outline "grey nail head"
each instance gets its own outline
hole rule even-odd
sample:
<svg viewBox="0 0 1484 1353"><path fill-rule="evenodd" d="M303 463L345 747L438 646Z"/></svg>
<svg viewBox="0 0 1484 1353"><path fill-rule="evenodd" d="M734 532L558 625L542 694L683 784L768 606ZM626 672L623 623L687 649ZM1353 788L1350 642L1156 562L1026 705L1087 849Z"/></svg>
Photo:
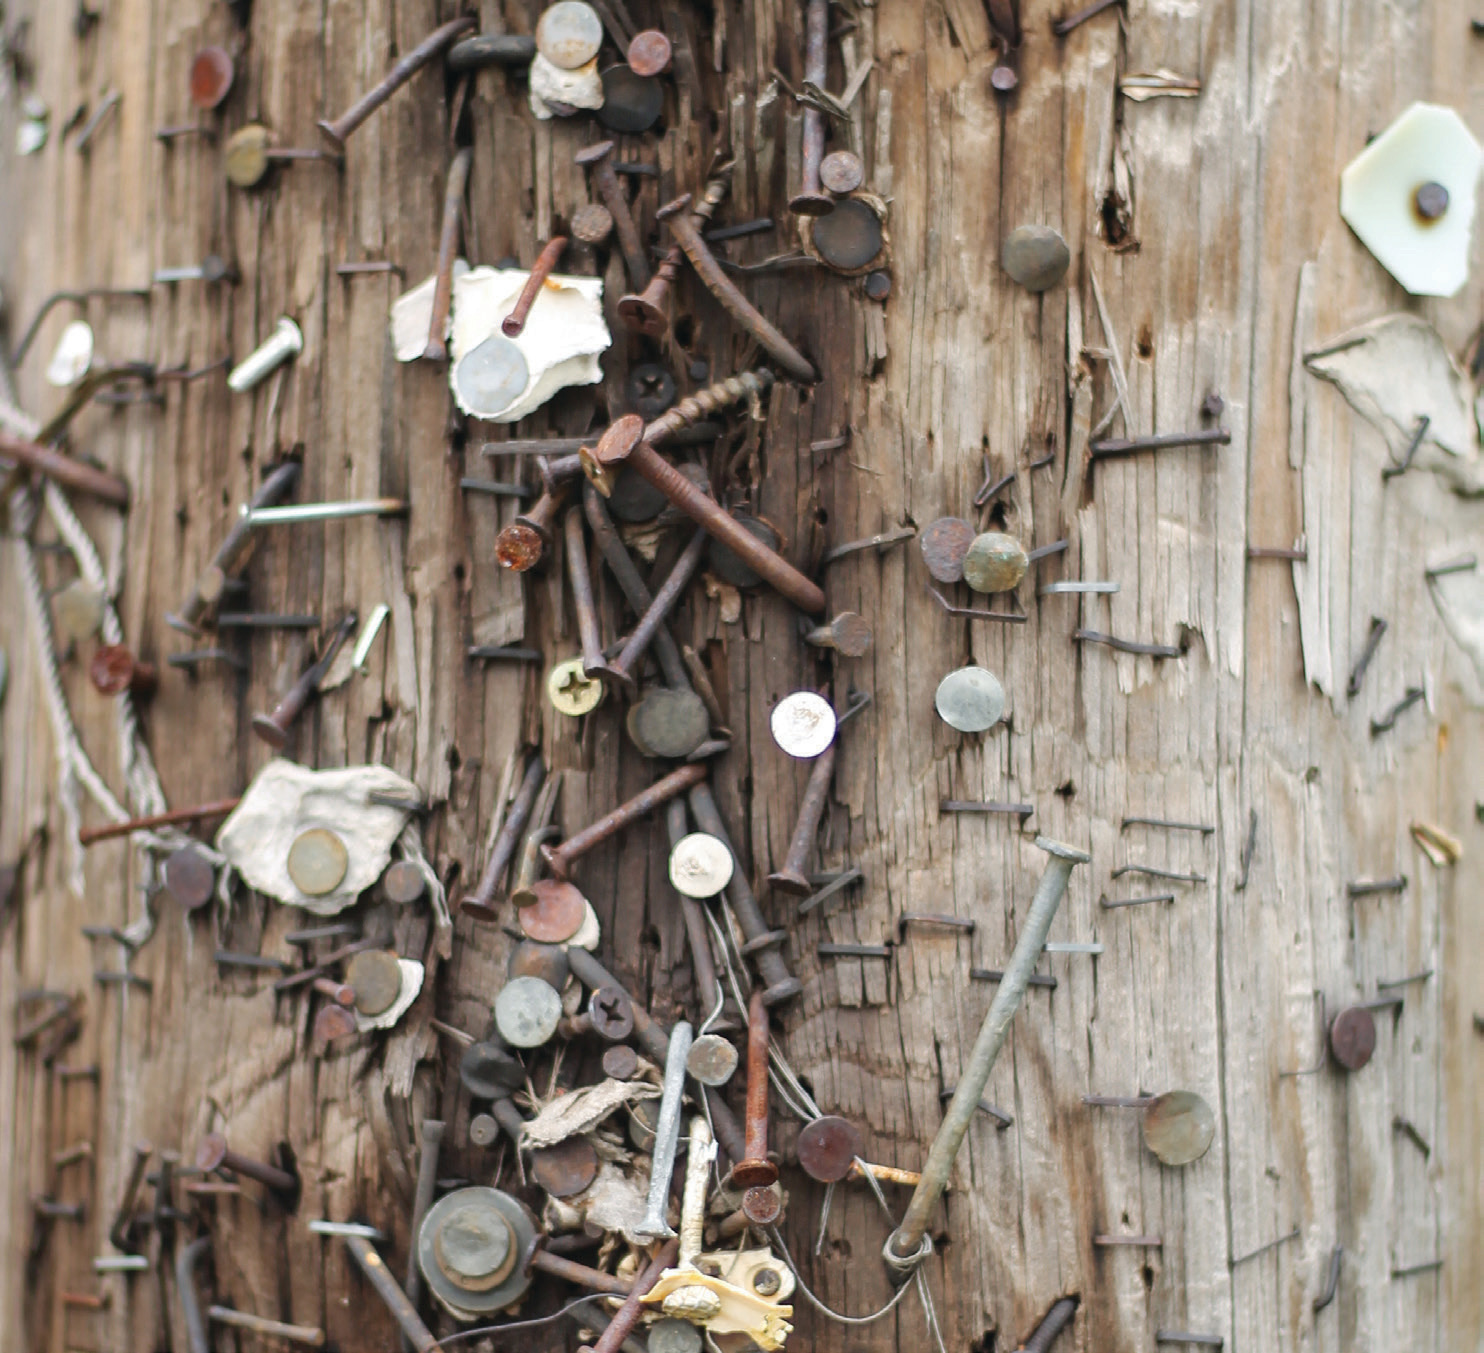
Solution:
<svg viewBox="0 0 1484 1353"><path fill-rule="evenodd" d="M497 995L494 1008L496 1023L501 1036L513 1047L531 1048L545 1044L556 1032L562 1013L561 999L555 989L539 977L523 976L508 981Z"/></svg>
<svg viewBox="0 0 1484 1353"><path fill-rule="evenodd" d="M1042 292L1061 282L1070 264L1070 253L1064 238L1050 226L1026 225L1013 230L1004 242L1001 265L1014 281L1032 292Z"/></svg>
<svg viewBox="0 0 1484 1353"><path fill-rule="evenodd" d="M940 681L935 698L935 708L944 722L957 731L967 733L983 732L1001 720L1005 707L1005 695L1002 685L993 674L982 668L969 666L950 673Z"/></svg>
<svg viewBox="0 0 1484 1353"><path fill-rule="evenodd" d="M501 334L493 334L464 355L453 369L452 380L460 402L475 417L496 416L511 405L525 390L529 381L529 369L524 355L517 345Z"/></svg>
<svg viewBox="0 0 1484 1353"><path fill-rule="evenodd" d="M1189 1091L1173 1091L1157 1096L1144 1112L1142 1124L1145 1143L1162 1163L1172 1166L1182 1166L1200 1159L1209 1148L1214 1138L1215 1126L1214 1114L1208 1103L1199 1095Z"/></svg>

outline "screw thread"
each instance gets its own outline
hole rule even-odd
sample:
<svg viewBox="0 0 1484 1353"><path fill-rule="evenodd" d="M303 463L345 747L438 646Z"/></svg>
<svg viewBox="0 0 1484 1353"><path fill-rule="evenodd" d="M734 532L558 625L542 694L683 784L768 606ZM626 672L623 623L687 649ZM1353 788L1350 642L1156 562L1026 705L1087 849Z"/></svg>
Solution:
<svg viewBox="0 0 1484 1353"><path fill-rule="evenodd" d="M766 394L775 380L773 374L765 368L741 373L705 388L681 400L663 415L646 426L643 439L652 444L662 441L729 405L751 396Z"/></svg>

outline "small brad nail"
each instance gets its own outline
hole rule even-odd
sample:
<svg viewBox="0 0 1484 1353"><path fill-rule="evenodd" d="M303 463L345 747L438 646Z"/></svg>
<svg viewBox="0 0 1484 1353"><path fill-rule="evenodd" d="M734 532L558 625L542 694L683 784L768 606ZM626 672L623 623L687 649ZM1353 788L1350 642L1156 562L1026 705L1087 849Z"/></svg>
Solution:
<svg viewBox="0 0 1484 1353"><path fill-rule="evenodd" d="M977 1108L993 1120L998 1131L1003 1131L1014 1125L1013 1116L982 1098L978 1102ZM957 1091L957 1085L947 1084L939 1092L940 1102L946 1103L952 1100Z"/></svg>
<svg viewBox="0 0 1484 1353"><path fill-rule="evenodd" d="M1347 684L1347 697L1354 698L1360 691L1364 676L1382 638L1388 627L1387 621L1379 617L1372 617L1369 632L1361 651L1354 662Z"/></svg>
<svg viewBox="0 0 1484 1353"><path fill-rule="evenodd" d="M1089 450L1093 461L1132 455L1144 451L1157 451L1176 448L1230 445L1232 435L1228 429L1214 428L1151 436L1120 439L1108 439L1091 443Z"/></svg>
<svg viewBox="0 0 1484 1353"><path fill-rule="evenodd" d="M451 164L447 177L427 343L423 354L424 360L443 361L447 357L446 334L451 297L452 273L457 247L465 191L472 162L472 149L466 147L457 152Z"/></svg>
<svg viewBox="0 0 1484 1353"><path fill-rule="evenodd" d="M1053 21L1052 29L1054 36L1063 37L1088 20L1105 11L1121 4L1124 0L1093 0L1093 2L1079 10Z"/></svg>

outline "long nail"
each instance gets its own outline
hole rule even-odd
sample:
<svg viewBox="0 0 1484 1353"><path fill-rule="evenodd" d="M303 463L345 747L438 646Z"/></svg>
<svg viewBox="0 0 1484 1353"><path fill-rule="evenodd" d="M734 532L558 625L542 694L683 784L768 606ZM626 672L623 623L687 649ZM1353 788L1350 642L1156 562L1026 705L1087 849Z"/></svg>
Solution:
<svg viewBox="0 0 1484 1353"><path fill-rule="evenodd" d="M290 728L301 713L329 669L340 649L357 624L357 615L352 611L340 624L331 636L322 656L306 670L285 695L270 715L255 715L251 725L259 737L276 749L282 749L287 743Z"/></svg>
<svg viewBox="0 0 1484 1353"><path fill-rule="evenodd" d="M778 1168L767 1156L769 1089L768 1050L769 1046L768 1007L760 990L751 995L748 1012L747 1081L746 1111L744 1119L745 1157L733 1165L730 1178L731 1183L742 1188L767 1187L778 1180Z"/></svg>
<svg viewBox="0 0 1484 1353"><path fill-rule="evenodd" d="M818 378L814 367L746 298L717 262L702 238L700 230L688 208L692 198L686 194L661 208L657 215L658 219L667 220L672 234L701 280L738 324L756 339L790 376L804 384L813 384Z"/></svg>
<svg viewBox="0 0 1484 1353"><path fill-rule="evenodd" d="M218 1133L209 1133L199 1143L196 1153L196 1164L202 1171L211 1172L224 1168L258 1181L274 1192L287 1197L296 1197L300 1189L300 1181L296 1176L275 1166L255 1160L229 1148L226 1138Z"/></svg>
<svg viewBox="0 0 1484 1353"><path fill-rule="evenodd" d="M610 670L632 688L637 682L637 669L661 625L678 602L698 569L710 537L703 526L697 531L639 621Z"/></svg>
<svg viewBox="0 0 1484 1353"><path fill-rule="evenodd" d="M1043 950L1048 933L1076 864L1090 860L1089 854L1043 836L1035 843L1050 855L1009 965L982 1026L923 1168L923 1180L915 1191L901 1223L884 1244L883 1255L889 1267L905 1280L925 1258L923 1240L930 1218L947 1184L957 1153L978 1108L978 1103L1026 989L1028 979Z"/></svg>
<svg viewBox="0 0 1484 1353"><path fill-rule="evenodd" d="M644 292L650 281L650 273L644 247L622 187L619 182L611 160L614 142L606 140L581 149L575 157L576 163L590 168L594 185L612 217L631 285L638 292Z"/></svg>
<svg viewBox="0 0 1484 1353"><path fill-rule="evenodd" d="M436 1353L438 1340L421 1319L414 1305L388 1272L385 1263L368 1238L358 1235L346 1235L344 1239L348 1252L388 1309L416 1353Z"/></svg>
<svg viewBox="0 0 1484 1353"><path fill-rule="evenodd" d="M438 1174L438 1167L445 1124L440 1120L424 1119L421 1124L422 1138L419 1166L409 1230L409 1236L417 1237L432 1201ZM405 1289L408 1299L415 1307L420 1295L421 1273L417 1258L417 1249L414 1244L409 1250ZM406 1344L411 1347L410 1338Z"/></svg>
<svg viewBox="0 0 1484 1353"><path fill-rule="evenodd" d="M551 540L551 533L556 514L567 496L567 483L549 486L528 511L519 515L497 534L495 549L497 564L517 572L527 571L540 563Z"/></svg>
<svg viewBox="0 0 1484 1353"><path fill-rule="evenodd" d="M825 124L823 111L807 103L803 110L801 188L790 200L789 207L795 214L819 217L834 211L834 201L820 187L820 169L824 154ZM822 90L828 77L828 0L809 0L806 16L806 36L804 80Z"/></svg>
<svg viewBox="0 0 1484 1353"><path fill-rule="evenodd" d="M452 44L458 37L478 27L475 16L463 16L442 25L413 49L395 63L384 79L353 104L351 108L334 121L320 120L316 125L342 151L346 139L403 84L421 67Z"/></svg>
<svg viewBox="0 0 1484 1353"><path fill-rule="evenodd" d="M827 800L836 757L836 744L832 742L815 760L800 805L795 829L782 867L768 876L768 882L772 887L790 895L804 897L810 894L812 887L806 873L808 858L813 849L818 829Z"/></svg>
<svg viewBox="0 0 1484 1353"><path fill-rule="evenodd" d="M706 778L709 769L703 764L689 764L681 767L569 838L558 847L542 846L541 853L552 873L558 879L565 881L575 860L635 821Z"/></svg>
<svg viewBox="0 0 1484 1353"><path fill-rule="evenodd" d="M648 285L620 298L617 307L619 317L629 330L653 337L662 336L670 326L666 306L670 287L678 273L680 263L685 254L677 243L671 246ZM699 201L695 204L692 214L703 221L710 219L715 209L725 199L729 186L727 177L718 177L708 181Z"/></svg>
<svg viewBox="0 0 1484 1353"><path fill-rule="evenodd" d="M497 919L494 903L495 893L529 819L534 804L545 779L546 767L538 751L533 756L517 793L510 806L475 890L462 901L461 910L481 920L492 921Z"/></svg>
<svg viewBox="0 0 1484 1353"><path fill-rule="evenodd" d="M671 502L746 562L777 591L802 610L815 615L824 611L826 604L824 592L780 556L739 524L724 508L663 459L644 438L647 430L638 415L626 415L606 430L593 455L602 473L628 463Z"/></svg>
<svg viewBox="0 0 1484 1353"><path fill-rule="evenodd" d="M513 309L501 322L501 329L506 337L515 338L522 333L532 307L569 242L566 236L556 235L542 249L530 271Z"/></svg>
<svg viewBox="0 0 1484 1353"><path fill-rule="evenodd" d="M99 827L82 829L79 833L80 844L90 846L99 842L129 835L136 831L192 823L205 818L225 817L234 811L241 801L239 797L170 811L165 813L133 818Z"/></svg>
<svg viewBox="0 0 1484 1353"><path fill-rule="evenodd" d="M207 1235L199 1238L177 1251L175 1262L175 1274L177 1290L184 1318L189 1353L209 1353L210 1349L206 1322L201 1311L195 1280L195 1270L200 1257L211 1247L211 1237Z"/></svg>
<svg viewBox="0 0 1484 1353"><path fill-rule="evenodd" d="M466 148L458 152L449 168L443 206L435 284L427 343L423 355L425 360L442 361L447 357L446 334L451 297L452 273L458 240L462 206L472 160L472 149Z"/></svg>
<svg viewBox="0 0 1484 1353"><path fill-rule="evenodd" d="M621 664L610 664L604 656L602 640L589 567L581 509L574 507L567 511L564 522L568 579L572 591L581 645L583 675L590 679L599 679L620 684L632 691L635 685L634 679Z"/></svg>
<svg viewBox="0 0 1484 1353"><path fill-rule="evenodd" d="M641 1300L658 1281L667 1269L673 1266L678 1255L679 1237L667 1240L652 1260L635 1281L630 1293L591 1349L591 1353L618 1353L624 1341L634 1329L642 1309Z"/></svg>
<svg viewBox="0 0 1484 1353"><path fill-rule="evenodd" d="M130 505L130 491L127 482L116 476L86 465L47 446L0 434L0 458L44 475L64 487L125 509Z"/></svg>
<svg viewBox="0 0 1484 1353"><path fill-rule="evenodd" d="M1143 437L1104 440L1092 443L1089 449L1093 460L1106 459L1130 455L1147 450L1155 451L1182 447L1228 445L1231 441L1231 431L1219 428Z"/></svg>
<svg viewBox="0 0 1484 1353"><path fill-rule="evenodd" d="M692 1029L688 1022L679 1020L671 1031L664 1075L663 1092L656 1125L646 1215L634 1229L640 1234L659 1237L670 1237L676 1235L665 1217L679 1135L681 1110L686 1076L686 1059L692 1040Z"/></svg>

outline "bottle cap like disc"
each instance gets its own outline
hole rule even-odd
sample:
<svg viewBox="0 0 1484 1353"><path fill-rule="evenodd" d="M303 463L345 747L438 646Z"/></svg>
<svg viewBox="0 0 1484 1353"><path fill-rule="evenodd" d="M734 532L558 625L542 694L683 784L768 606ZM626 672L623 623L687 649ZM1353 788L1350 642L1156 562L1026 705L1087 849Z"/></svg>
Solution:
<svg viewBox="0 0 1484 1353"><path fill-rule="evenodd" d="M568 1198L584 1191L595 1179L599 1166L597 1153L592 1143L585 1135L575 1135L554 1146L538 1149L532 1153L530 1161L531 1174L536 1183L554 1198Z"/></svg>
<svg viewBox="0 0 1484 1353"><path fill-rule="evenodd" d="M287 871L295 886L306 896L317 897L331 893L344 880L348 867L348 851L338 836L324 828L313 828L298 834L290 848L287 861Z"/></svg>
<svg viewBox="0 0 1484 1353"><path fill-rule="evenodd" d="M1215 1123L1213 1111L1202 1097L1190 1091L1174 1091L1157 1096L1143 1112L1143 1134L1146 1145L1166 1165L1179 1166L1191 1163L1201 1158L1209 1148L1214 1137Z"/></svg>
<svg viewBox="0 0 1484 1353"><path fill-rule="evenodd" d="M538 52L551 64L563 70L577 70L592 60L602 45L603 29L600 18L591 6L579 0L559 0L542 13L537 23L535 35Z"/></svg>
<svg viewBox="0 0 1484 1353"><path fill-rule="evenodd" d="M963 578L972 589L981 593L997 593L1010 591L1019 584L1028 569L1028 557L1023 545L1013 536L1000 532L986 532L975 537L963 558Z"/></svg>
<svg viewBox="0 0 1484 1353"><path fill-rule="evenodd" d="M770 728L776 744L790 756L801 759L811 759L821 754L833 742L836 726L836 716L829 702L813 692L799 691L784 697L774 708L770 716Z"/></svg>
<svg viewBox="0 0 1484 1353"><path fill-rule="evenodd" d="M476 417L492 417L504 411L525 391L529 382L529 368L525 355L519 346L501 333L494 333L462 356L453 368L452 381L461 405Z"/></svg>
<svg viewBox="0 0 1484 1353"><path fill-rule="evenodd" d="M539 978L527 976L510 979L496 996L494 1008L496 1023L502 1037L513 1047L530 1048L543 1045L555 1034L562 1015L561 999L555 989Z"/></svg>
<svg viewBox="0 0 1484 1353"><path fill-rule="evenodd" d="M745 589L760 586L762 577L727 546L713 537L707 548L707 560L710 571L723 581L735 587ZM782 538L771 525L747 514L732 512L736 522L770 549L777 550Z"/></svg>
<svg viewBox="0 0 1484 1353"><path fill-rule="evenodd" d="M402 974L396 953L388 950L375 950L355 954L346 968L346 979L355 992L355 1008L361 1015L374 1016L382 1014L394 1004L401 992Z"/></svg>
<svg viewBox="0 0 1484 1353"><path fill-rule="evenodd" d="M522 1086L525 1081L525 1071L519 1061L503 1047L494 1042L478 1042L466 1048L460 1060L459 1073L462 1084L471 1096L478 1099L497 1099Z"/></svg>
<svg viewBox="0 0 1484 1353"><path fill-rule="evenodd" d="M1376 1046L1376 1030L1371 1010L1356 1006L1341 1011L1332 1021L1329 1033L1330 1048L1337 1062L1346 1069L1352 1071L1362 1069L1370 1060Z"/></svg>
<svg viewBox="0 0 1484 1353"><path fill-rule="evenodd" d="M579 717L595 709L602 701L606 688L601 680L588 678L584 675L582 659L578 657L561 662L552 668L547 680L547 692L553 706L558 712L571 717Z"/></svg>
<svg viewBox="0 0 1484 1353"><path fill-rule="evenodd" d="M982 668L969 666L950 673L941 680L935 696L935 708L944 722L958 731L968 733L981 732L990 728L1003 717L1006 697L1000 682L993 674Z"/></svg>
<svg viewBox="0 0 1484 1353"><path fill-rule="evenodd" d="M215 889L215 872L213 866L199 848L188 845L172 853L164 864L164 882L167 889L186 911L194 911L209 901Z"/></svg>
<svg viewBox="0 0 1484 1353"><path fill-rule="evenodd" d="M531 888L536 900L532 904L518 908L517 919L522 931L528 939L547 944L560 944L572 938L581 927L586 916L587 901L573 884L545 878L534 883Z"/></svg>
<svg viewBox="0 0 1484 1353"><path fill-rule="evenodd" d="M686 1066L688 1074L702 1085L716 1087L724 1086L731 1078L739 1065L739 1055L735 1046L724 1037L714 1034L705 1034L695 1038L687 1055Z"/></svg>
<svg viewBox="0 0 1484 1353"><path fill-rule="evenodd" d="M854 1159L861 1154L863 1143L858 1128L849 1120L836 1116L824 1116L809 1123L800 1132L797 1143L797 1153L800 1166L810 1177L820 1182L836 1182L845 1178Z"/></svg>
<svg viewBox="0 0 1484 1353"><path fill-rule="evenodd" d="M941 517L929 524L920 535L920 547L930 575L939 582L954 583L964 578L964 559L978 532L970 522L956 517Z"/></svg>
<svg viewBox="0 0 1484 1353"><path fill-rule="evenodd" d="M605 102L597 111L598 120L608 130L623 133L634 134L646 131L658 121L664 107L664 87L658 79L635 74L628 65L615 65L601 74Z"/></svg>
<svg viewBox="0 0 1484 1353"><path fill-rule="evenodd" d="M742 1202L742 1212L754 1226L764 1227L775 1223L781 1214L781 1201L776 1190L769 1186L758 1185L747 1188L744 1192Z"/></svg>
<svg viewBox="0 0 1484 1353"><path fill-rule="evenodd" d="M883 235L881 220L871 206L857 197L838 202L831 214L814 218L810 236L814 249L829 266L842 271L858 271L871 263L882 253Z"/></svg>
<svg viewBox="0 0 1484 1353"><path fill-rule="evenodd" d="M694 691L663 688L652 691L631 709L626 718L626 727L632 740L645 755L665 759L679 759L686 756L703 742L710 730L709 716L704 703Z"/></svg>
<svg viewBox="0 0 1484 1353"><path fill-rule="evenodd" d="M734 869L734 859L728 846L718 838L704 832L693 832L680 839L672 849L669 861L670 880L677 891L692 898L710 898L720 893L731 879Z"/></svg>
<svg viewBox="0 0 1484 1353"><path fill-rule="evenodd" d="M406 905L416 901L426 891L426 879L416 862L412 860L400 860L392 863L382 876L381 884L383 893L389 901L399 905Z"/></svg>

